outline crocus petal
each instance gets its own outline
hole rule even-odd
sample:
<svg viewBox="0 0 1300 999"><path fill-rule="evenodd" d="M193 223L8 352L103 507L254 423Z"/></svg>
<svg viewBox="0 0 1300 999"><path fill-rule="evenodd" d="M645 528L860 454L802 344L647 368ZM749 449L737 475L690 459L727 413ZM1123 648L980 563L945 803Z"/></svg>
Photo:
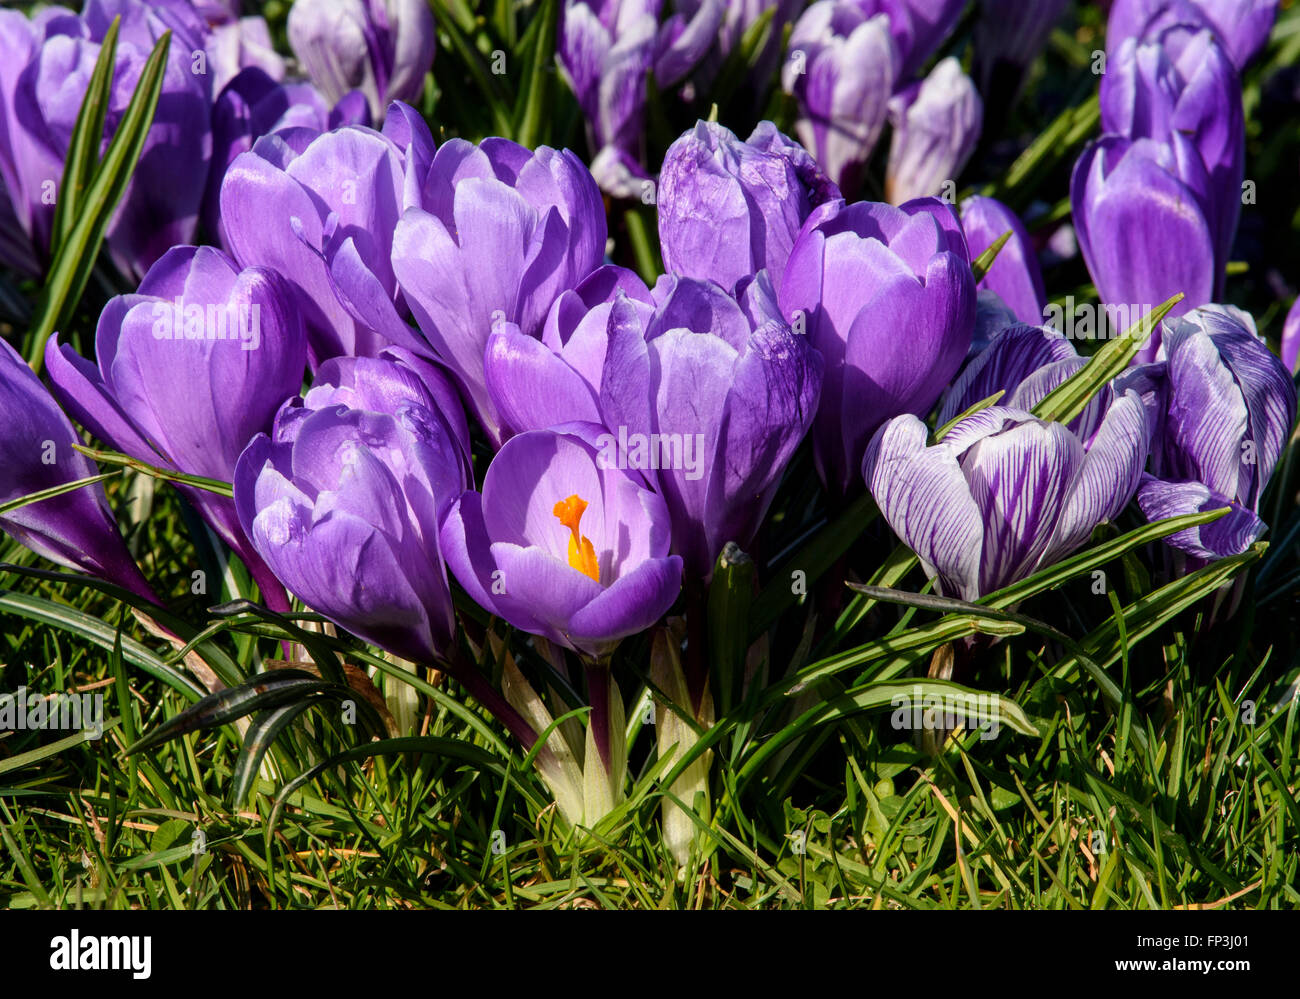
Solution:
<svg viewBox="0 0 1300 999"><path fill-rule="evenodd" d="M887 422L872 439L864 457L862 475L888 524L919 557L928 576L936 578L942 593L974 600L980 593L980 562L984 531L980 510L972 497L954 451L948 447L926 448L927 426L913 416L901 416Z"/></svg>
<svg viewBox="0 0 1300 999"><path fill-rule="evenodd" d="M1242 553L1264 534L1267 526L1250 510L1195 481L1167 482L1148 475L1144 476L1137 493L1137 501L1148 521L1153 522L1171 517L1229 508L1229 512L1210 524L1183 530L1165 538L1164 542L1195 559L1208 562Z"/></svg>

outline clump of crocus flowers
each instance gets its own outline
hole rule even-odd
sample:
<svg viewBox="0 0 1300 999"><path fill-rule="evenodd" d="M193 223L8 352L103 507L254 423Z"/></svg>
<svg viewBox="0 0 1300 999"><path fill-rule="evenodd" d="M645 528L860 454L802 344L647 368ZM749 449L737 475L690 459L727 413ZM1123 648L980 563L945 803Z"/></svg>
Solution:
<svg viewBox="0 0 1300 999"><path fill-rule="evenodd" d="M801 454L831 513L869 498L944 596L975 601L1069 555L1130 508L1151 519L1227 507L1228 517L1166 539L1181 572L1243 552L1266 531L1260 499L1293 429L1299 324L1293 311L1278 361L1245 312L1222 306L1246 154L1239 73L1267 36L1272 4L1256 3L1242 21L1222 16L1229 3L1114 3L1100 101L1103 134L1079 157L1070 194L1079 249L1106 306L1183 299L1123 372L1067 423L1036 416L1034 407L1088 363L1045 318L1048 303L1034 235L1011 207L989 196L947 197L981 140L986 90L1013 96L1062 5L983 3L974 81L952 56L934 59L966 5L916 0L754 4L571 0L562 6L558 62L585 116L591 155L500 138L438 140L415 107L436 49L425 2L297 2L287 32L307 79L289 79L259 20L128 0L94 0L82 16L0 12L6 71L0 82L0 261L33 277L49 268L54 212L40 185L60 173L65 143L109 15L120 16L123 86L164 27L221 61L216 79L170 70L143 158L107 233L108 254L136 290L107 302L85 357L64 331L44 345L52 394L8 344L0 344L2 502L95 476L68 414L106 445L175 479L184 498L247 568L269 608L288 613L297 604L397 658L450 673L530 748L551 728L552 714L509 655L495 688L479 654L511 633L569 681L584 677L590 709L585 746L552 731L537 761L570 823L593 825L620 802L627 756L614 654L626 642L654 659L648 672L699 727L713 720L702 624L719 558L765 549L774 501ZM745 139L715 121L699 121L668 147L660 165L646 162L647 73L664 89L705 87L758 16L791 28L789 51L758 51L754 62L792 98L794 139L764 120ZM41 555L160 604L129 554L102 486L97 481L0 514L3 530ZM608 259L607 199L632 197L652 183L665 274L638 274ZM883 136L890 135L881 201L863 199L865 173ZM195 476L233 484L233 496L203 489ZM482 611L469 629L458 596Z"/></svg>

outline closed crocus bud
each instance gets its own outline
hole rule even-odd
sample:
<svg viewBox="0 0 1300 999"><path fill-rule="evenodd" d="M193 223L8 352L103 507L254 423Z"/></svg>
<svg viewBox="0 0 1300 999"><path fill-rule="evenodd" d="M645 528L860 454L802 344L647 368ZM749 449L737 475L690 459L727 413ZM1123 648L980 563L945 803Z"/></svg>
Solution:
<svg viewBox="0 0 1300 999"><path fill-rule="evenodd" d="M783 89L798 100L797 135L836 184L848 191L857 190L862 170L876 146L888 114L889 99L900 73L898 50L890 33L890 19L882 14L870 18L852 0L820 0L805 11L793 29L782 74Z"/></svg>
<svg viewBox="0 0 1300 999"><path fill-rule="evenodd" d="M487 388L506 435L573 422L601 423L600 398L611 316L620 298L647 324L656 304L650 292L636 274L612 265L599 268L574 289L563 292L552 305L539 337L529 337L513 323L501 323L489 337L484 362Z"/></svg>
<svg viewBox="0 0 1300 999"><path fill-rule="evenodd" d="M885 186L887 199L894 204L955 191L956 181L979 140L983 118L983 105L972 81L963 73L957 60L951 57L941 61L924 80L895 95L889 102L889 116L893 129Z"/></svg>
<svg viewBox="0 0 1300 999"><path fill-rule="evenodd" d="M672 144L665 155L658 196L659 235L665 265L670 273L716 282L729 289L763 268L776 275L782 272L799 229L813 207L839 195L838 190L817 168L807 153L764 121L745 142L723 126L702 121Z"/></svg>
<svg viewBox="0 0 1300 999"><path fill-rule="evenodd" d="M348 124L370 125L368 105L359 91L353 91L332 109L316 87L306 83L280 83L259 67L249 67L239 72L219 94L212 110L213 157L204 202L204 224L210 236L221 237L220 192L227 170L239 154L251 150L255 141L265 135L289 129L303 129L320 133Z"/></svg>
<svg viewBox="0 0 1300 999"><path fill-rule="evenodd" d="M1126 39L1146 39L1158 32L1175 24L1202 25L1210 28L1215 32L1237 68L1242 69L1263 47L1276 19L1278 0L1116 0L1111 8L1107 28L1107 56L1112 58Z"/></svg>
<svg viewBox="0 0 1300 999"><path fill-rule="evenodd" d="M603 462L586 425L568 425L574 432L535 430L511 438L496 455L486 473L482 493L466 491L448 512L441 529L441 550L457 580L479 604L520 630L544 637L596 660L609 655L621 639L652 626L674 603L682 586L682 559L669 553L670 521L663 498L646 486L640 474Z"/></svg>
<svg viewBox="0 0 1300 999"><path fill-rule="evenodd" d="M1183 533L1166 539L1170 545L1201 561L1240 553L1267 528L1257 517L1260 499L1291 433L1296 414L1296 388L1285 367L1258 336L1249 315L1228 307L1211 306L1197 309L1176 322L1167 323L1163 341L1165 418L1163 432L1153 447L1150 478L1144 481L1138 500L1149 520L1228 505L1232 509L1220 526Z"/></svg>
<svg viewBox="0 0 1300 999"><path fill-rule="evenodd" d="M112 298L101 315L96 333L97 367L58 342L57 334L46 344L45 361L57 392L69 411L98 437L137 459L187 474L232 481L239 454L255 435L268 429L279 404L300 390L306 354L306 338L291 290L275 272L260 267L242 270L221 251L208 247L176 247L149 270L137 293ZM284 607L283 595L241 529L231 499L196 487L179 487L227 544L245 561L269 604Z"/></svg>
<svg viewBox="0 0 1300 999"><path fill-rule="evenodd" d="M332 356L371 356L391 344L419 349L419 340L403 318L405 310L391 259L393 233L403 210L407 151L387 135L355 125L320 134L302 127L261 137L249 152L238 155L228 169L220 193L221 222L227 247L240 265L274 268L292 284L307 327L312 368ZM434 144L425 126L416 144L427 152ZM385 130L411 124L402 115L392 115Z"/></svg>
<svg viewBox="0 0 1300 999"><path fill-rule="evenodd" d="M322 365L306 398L289 400L277 415L270 435L258 435L240 458L235 476L235 500L243 529L286 587L305 604L356 636L413 662L430 663L447 650L454 632L454 613L438 535L438 522L468 484L468 439L454 390L437 372L396 348L377 358L335 358Z"/></svg>
<svg viewBox="0 0 1300 999"><path fill-rule="evenodd" d="M717 39L728 6L725 0L700 0L691 4L693 9L689 15L679 12L671 14L660 27L656 45L654 72L656 85L662 88L674 87L694 69Z"/></svg>
<svg viewBox="0 0 1300 999"><path fill-rule="evenodd" d="M474 413L495 445L504 439L499 417L487 393L483 354L490 334L500 323L513 323L526 335L536 337L553 302L563 291L573 288L602 263L607 231L601 195L591 175L573 153L544 147L531 151L505 139L491 138L476 146L456 138L439 147L418 190L420 201L406 210L393 234L392 265L405 298L436 357L453 373Z"/></svg>
<svg viewBox="0 0 1300 999"><path fill-rule="evenodd" d="M961 221L971 257L975 260L1007 232L1011 233L1010 239L1003 245L991 267L977 287L995 291L1021 322L1036 324L1043 320L1047 303L1045 289L1038 259L1028 233L1020 219L1009 207L993 198L974 196L961 204Z"/></svg>
<svg viewBox="0 0 1300 999"><path fill-rule="evenodd" d="M1122 43L1101 81L1100 95L1102 130L1134 139L1146 138L1166 143L1175 132L1187 138L1200 158L1211 183L1204 210L1213 231L1216 258L1226 261L1240 214L1245 155L1245 128L1240 84L1236 70L1209 30L1191 31L1181 25L1159 32L1143 43L1131 38Z"/></svg>
<svg viewBox="0 0 1300 999"><path fill-rule="evenodd" d="M801 0L723 0L724 11L721 23L715 33L715 44L704 60L696 79L705 89L722 67L727 56L732 52L758 20L771 10L770 33L764 46L753 61L752 81L756 93L761 93L774 72L780 57L781 40L784 29L796 18L802 5ZM694 22L713 0L672 0L672 6L678 13Z"/></svg>
<svg viewBox="0 0 1300 999"><path fill-rule="evenodd" d="M1073 219L1079 245L1102 302L1141 316L1180 292L1186 296L1170 313L1175 317L1212 300L1226 262L1217 258L1208 207L1210 181L1198 154L1185 136L1173 132L1167 142L1105 135L1086 149L1075 166L1071 184ZM1155 332L1139 356L1139 360L1151 360L1160 342Z"/></svg>
<svg viewBox="0 0 1300 999"><path fill-rule="evenodd" d="M976 291L961 227L948 205L930 198L899 207L876 203L829 202L810 215L792 251L779 296L781 311L796 329L806 329L810 343L825 359L825 377L813 432L814 452L821 477L831 493L841 498L856 486L862 455L873 432L888 418L903 413L925 414L960 367L971 343L976 307Z"/></svg>
<svg viewBox="0 0 1300 999"><path fill-rule="evenodd" d="M12 244L3 252L9 264L34 275L48 266L51 230L69 142L105 35L114 18L121 17L115 68L105 120L105 139L114 133L129 103L151 49L167 30L173 31L159 103L137 165L106 233L107 248L117 268L136 279L170 247L193 240L206 179L210 149L209 113L211 76L193 71L193 52L203 55L203 24L191 10L187 18L174 18L138 0L89 0L81 17L60 8L48 8L31 21L13 11L0 12L0 173L19 232L10 231L0 244Z"/></svg>
<svg viewBox="0 0 1300 999"><path fill-rule="evenodd" d="M6 414L4 433L0 435L0 503L9 503L22 497L99 474L97 466L73 447L81 438L32 370L8 343L0 340L0 404ZM159 603L126 549L100 482L12 510L0 515L0 529L34 552L57 563L105 579L155 603Z"/></svg>
<svg viewBox="0 0 1300 999"><path fill-rule="evenodd" d="M857 0L868 14L884 12L889 15L901 58L900 79L907 79L917 74L956 26L966 5L966 0Z"/></svg>
<svg viewBox="0 0 1300 999"><path fill-rule="evenodd" d="M592 148L604 153L602 164L612 159L627 164L627 172L606 169L594 173L604 190L622 197L633 196L638 170L642 180L647 176L636 165L640 158L646 98L645 81L655 59L658 42L658 0L566 0L559 28L557 59L584 113L591 132Z"/></svg>
<svg viewBox="0 0 1300 999"><path fill-rule="evenodd" d="M692 577L708 579L719 552L729 540L748 547L763 520L785 467L814 419L822 378L822 360L805 337L793 333L781 317L765 271L751 281L742 281L734 298L718 284L673 276L662 277L654 289L655 310L646 323L642 308L623 295L610 312L600 403L606 434L600 439L604 461L645 473L666 499L672 520L673 550L683 557Z"/></svg>
<svg viewBox="0 0 1300 999"><path fill-rule="evenodd" d="M990 111L1002 108L1014 102L1019 95L1026 71L1043 49L1052 30L1068 6L1068 0L1037 0L1027 3L1022 0L980 0L979 17L974 27L973 55L973 75Z"/></svg>
<svg viewBox="0 0 1300 999"><path fill-rule="evenodd" d="M373 120L381 121L391 101L413 102L421 95L425 77L433 63L436 44L434 19L427 0L297 0L290 9L287 26L289 43L310 78L331 102L340 100L349 90L359 89L366 95Z"/></svg>
<svg viewBox="0 0 1300 999"><path fill-rule="evenodd" d="M1138 392L1130 390L1115 398L1096 433L1086 442L1062 424L1039 420L1026 411L1003 406L990 407L959 422L937 444L926 446L930 428L914 416L901 416L887 422L874 437L864 458L862 473L887 523L914 552L942 594L971 601L1028 576L1085 544L1097 524L1114 519L1133 497L1147 456L1151 430Z"/></svg>

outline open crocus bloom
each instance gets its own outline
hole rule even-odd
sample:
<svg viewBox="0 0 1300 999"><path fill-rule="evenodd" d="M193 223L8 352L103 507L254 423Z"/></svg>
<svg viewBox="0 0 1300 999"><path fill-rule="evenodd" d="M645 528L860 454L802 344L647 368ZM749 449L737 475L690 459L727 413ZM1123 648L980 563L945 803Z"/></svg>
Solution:
<svg viewBox="0 0 1300 999"><path fill-rule="evenodd" d="M589 439L599 428L572 423L561 430L530 431L509 440L487 470L482 493L467 490L448 512L441 529L442 552L455 577L477 602L519 629L545 637L596 659L610 653L621 638L649 627L670 608L681 588L682 559L668 554L671 524L663 499L647 487L637 474L608 466Z"/></svg>
<svg viewBox="0 0 1300 999"><path fill-rule="evenodd" d="M1025 410L993 406L958 423L937 445L926 446L928 427L913 415L900 416L887 422L874 437L863 462L863 475L891 529L916 553L942 593L971 601L1021 579L1084 544L1097 524L1113 519L1134 495L1149 450L1150 424L1138 392L1129 389L1115 400L1091 440L1081 440L1068 426L1038 419Z"/></svg>

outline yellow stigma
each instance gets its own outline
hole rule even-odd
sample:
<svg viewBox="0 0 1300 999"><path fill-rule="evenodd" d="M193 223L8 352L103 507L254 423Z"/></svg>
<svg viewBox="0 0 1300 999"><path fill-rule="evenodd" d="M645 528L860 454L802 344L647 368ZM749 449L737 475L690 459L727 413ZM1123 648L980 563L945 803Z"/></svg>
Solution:
<svg viewBox="0 0 1300 999"><path fill-rule="evenodd" d="M568 548L568 560L570 565L599 583L599 567L592 542L580 534L580 521L588 505L586 501L575 494L556 503L553 509L553 514L570 533Z"/></svg>

